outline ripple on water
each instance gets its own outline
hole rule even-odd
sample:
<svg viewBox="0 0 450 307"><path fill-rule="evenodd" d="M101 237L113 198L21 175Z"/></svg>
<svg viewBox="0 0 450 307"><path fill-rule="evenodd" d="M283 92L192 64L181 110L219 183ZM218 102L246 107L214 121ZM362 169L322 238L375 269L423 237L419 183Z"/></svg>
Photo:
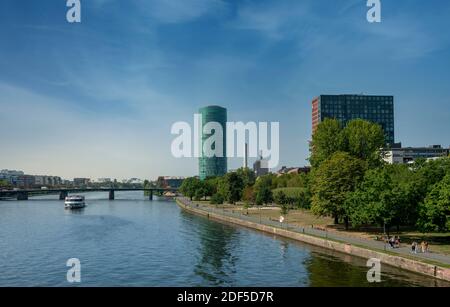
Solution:
<svg viewBox="0 0 450 307"><path fill-rule="evenodd" d="M0 286L70 286L66 281L66 261L70 258L80 258L82 266L82 286L367 286L365 260L340 254L244 228L219 223L181 211L173 202L143 200L141 194L131 193L117 193L115 201L104 200L105 195L92 193L88 199L88 206L82 211L66 211L60 201L42 199L19 202L0 202ZM437 282L432 279L383 266L383 282L380 286L400 285L417 286L434 286ZM135 198L132 200L121 200L120 198Z"/></svg>

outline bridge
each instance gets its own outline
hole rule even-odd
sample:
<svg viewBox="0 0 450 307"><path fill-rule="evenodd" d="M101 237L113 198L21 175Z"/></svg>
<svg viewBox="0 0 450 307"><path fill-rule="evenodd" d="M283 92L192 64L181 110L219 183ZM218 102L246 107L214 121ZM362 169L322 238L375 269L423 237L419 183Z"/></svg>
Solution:
<svg viewBox="0 0 450 307"><path fill-rule="evenodd" d="M40 189L13 190L8 190L0 191L0 199L7 199L28 200L30 196L57 194L59 194L59 199L64 200L69 194L74 194L90 192L103 192L108 193L109 200L115 200L115 192L140 191L149 192L149 200L153 200L153 195L156 193L173 192L175 193L179 190L175 188L90 188L62 188L60 189L48 189L44 190Z"/></svg>

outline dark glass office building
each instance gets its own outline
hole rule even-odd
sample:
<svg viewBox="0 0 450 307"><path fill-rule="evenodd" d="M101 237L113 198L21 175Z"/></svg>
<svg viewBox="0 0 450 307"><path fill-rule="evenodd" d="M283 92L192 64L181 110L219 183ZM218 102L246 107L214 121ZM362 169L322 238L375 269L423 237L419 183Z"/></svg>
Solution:
<svg viewBox="0 0 450 307"><path fill-rule="evenodd" d="M381 125L385 133L387 144L392 146L395 142L394 125L394 96L379 96L357 95L321 95L312 101L312 128L314 133L319 123L328 118L338 119L345 127L348 121L355 119L364 119Z"/></svg>
<svg viewBox="0 0 450 307"><path fill-rule="evenodd" d="M218 106L207 106L199 110L202 119L201 136L200 138L201 142L202 157L199 158L199 176L201 180L203 180L209 177L222 176L227 173L226 141L226 135L227 111L225 108ZM223 133L223 157L205 157L203 150L203 143L212 135L203 133L203 127L210 122L215 122L219 123L222 127Z"/></svg>

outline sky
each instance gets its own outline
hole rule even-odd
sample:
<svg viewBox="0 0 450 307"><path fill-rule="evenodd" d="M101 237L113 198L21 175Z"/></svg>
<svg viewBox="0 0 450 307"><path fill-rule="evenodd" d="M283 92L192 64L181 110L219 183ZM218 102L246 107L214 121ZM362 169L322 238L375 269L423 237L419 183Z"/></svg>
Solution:
<svg viewBox="0 0 450 307"><path fill-rule="evenodd" d="M160 175L175 176L193 176L199 171L196 158L175 159L171 154L172 124L179 121L193 122L193 116L200 107L213 104L227 107L229 121L280 122L280 167L308 165L308 142L311 138L311 100L321 94L355 94L394 95L396 139L406 146L450 145L450 34L450 2L438 0L382 0L382 23L369 23L366 18L368 9L364 0L82 0L82 23L69 24L66 19L66 0L1 0L0 5L0 169L19 169L29 174L54 175L69 179L76 177L144 178L153 179ZM238 168L243 161L231 160L228 168Z"/></svg>

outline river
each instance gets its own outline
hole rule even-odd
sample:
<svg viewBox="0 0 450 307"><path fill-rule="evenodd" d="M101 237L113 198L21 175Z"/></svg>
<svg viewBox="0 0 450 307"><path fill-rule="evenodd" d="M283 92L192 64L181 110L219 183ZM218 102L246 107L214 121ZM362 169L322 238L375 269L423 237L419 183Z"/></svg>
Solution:
<svg viewBox="0 0 450 307"><path fill-rule="evenodd" d="M148 201L141 192L117 192L115 201L109 201L104 193L86 193L87 207L78 211L65 210L63 202L57 200L58 196L39 196L26 201L0 201L0 286L75 286L67 281L67 259L78 258L81 264L81 282L79 286L297 286L303 287L318 286L434 286L443 284L433 279L387 266L382 265L382 282L378 284L368 284L366 277L367 269L365 260L236 226L222 224L184 212L172 201L160 200Z"/></svg>

